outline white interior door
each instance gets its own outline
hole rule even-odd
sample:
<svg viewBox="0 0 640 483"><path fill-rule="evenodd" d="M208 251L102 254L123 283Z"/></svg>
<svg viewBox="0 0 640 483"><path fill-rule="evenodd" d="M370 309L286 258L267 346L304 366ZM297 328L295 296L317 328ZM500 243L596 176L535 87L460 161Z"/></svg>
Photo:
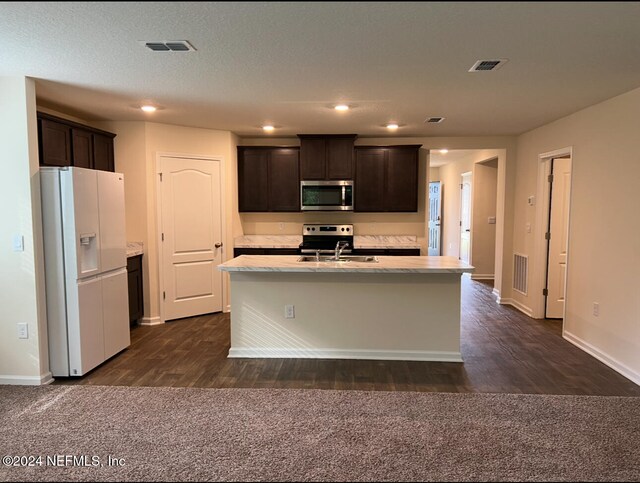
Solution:
<svg viewBox="0 0 640 483"><path fill-rule="evenodd" d="M442 212L442 186L440 181L429 182L429 220L428 227L429 233L428 240L428 256L441 256L441 229L442 220L441 216Z"/></svg>
<svg viewBox="0 0 640 483"><path fill-rule="evenodd" d="M460 225L461 229L460 238L460 260L470 264L471 230L471 173L463 173L461 180L461 220Z"/></svg>
<svg viewBox="0 0 640 483"><path fill-rule="evenodd" d="M159 187L161 199L162 290L163 320L169 320L214 312L222 311L222 275L217 266L222 260L221 172L220 161L170 157L160 158L161 181Z"/></svg>
<svg viewBox="0 0 640 483"><path fill-rule="evenodd" d="M546 318L562 318L564 313L566 272L569 218L569 209L571 174L571 158L557 158L552 161L553 182L551 188L549 252L548 260L546 314Z"/></svg>

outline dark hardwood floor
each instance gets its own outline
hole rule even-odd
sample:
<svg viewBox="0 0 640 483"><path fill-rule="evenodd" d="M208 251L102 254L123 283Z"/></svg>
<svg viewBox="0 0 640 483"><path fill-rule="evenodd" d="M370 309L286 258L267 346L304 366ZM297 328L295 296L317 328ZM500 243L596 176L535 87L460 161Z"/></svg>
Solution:
<svg viewBox="0 0 640 483"><path fill-rule="evenodd" d="M461 347L464 363L449 363L398 361L292 359L226 359L230 343L229 314L214 314L169 322L163 325L134 327L131 333L132 343L129 348L81 378L57 378L54 384L83 384L139 386L178 386L232 388L302 388L403 391L517 393L640 396L640 387L630 381L563 339L561 335L562 322L558 320L533 320L513 308L496 304L490 284L463 277Z"/></svg>

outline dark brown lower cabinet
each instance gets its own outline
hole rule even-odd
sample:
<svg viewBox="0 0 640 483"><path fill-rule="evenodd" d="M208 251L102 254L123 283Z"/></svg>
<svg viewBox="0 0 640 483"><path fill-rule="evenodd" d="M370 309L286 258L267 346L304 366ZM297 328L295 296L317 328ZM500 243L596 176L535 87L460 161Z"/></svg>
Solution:
<svg viewBox="0 0 640 483"><path fill-rule="evenodd" d="M132 326L136 324L138 320L142 317L144 312L143 301L143 285L142 262L142 254L127 258L128 285L130 325Z"/></svg>
<svg viewBox="0 0 640 483"><path fill-rule="evenodd" d="M420 249L353 249L353 255L376 256L420 256Z"/></svg>
<svg viewBox="0 0 640 483"><path fill-rule="evenodd" d="M295 248L234 248L234 257L237 257L241 255L299 255L299 249Z"/></svg>
<svg viewBox="0 0 640 483"><path fill-rule="evenodd" d="M352 255L378 256L420 256L420 249L354 249ZM234 248L234 257L237 257L241 255L298 255L300 250L293 248L286 248L268 249L262 248Z"/></svg>

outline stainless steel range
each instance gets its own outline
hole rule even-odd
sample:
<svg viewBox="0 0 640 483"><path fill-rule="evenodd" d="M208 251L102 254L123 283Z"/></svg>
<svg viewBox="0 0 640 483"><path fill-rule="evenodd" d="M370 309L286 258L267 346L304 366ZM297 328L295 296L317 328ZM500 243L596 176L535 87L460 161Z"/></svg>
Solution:
<svg viewBox="0 0 640 483"><path fill-rule="evenodd" d="M353 231L353 225L333 225L305 224L303 227L302 242L300 245L300 253L303 254L335 254L338 248L341 253L351 253L353 249L353 242L354 238Z"/></svg>

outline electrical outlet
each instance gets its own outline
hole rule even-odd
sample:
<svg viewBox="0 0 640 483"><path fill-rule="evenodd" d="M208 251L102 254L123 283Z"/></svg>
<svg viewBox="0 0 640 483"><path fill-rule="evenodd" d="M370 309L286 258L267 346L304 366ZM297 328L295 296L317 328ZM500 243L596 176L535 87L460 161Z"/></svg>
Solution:
<svg viewBox="0 0 640 483"><path fill-rule="evenodd" d="M28 324L26 323L19 323L17 324L18 330L18 338L21 339L28 339Z"/></svg>
<svg viewBox="0 0 640 483"><path fill-rule="evenodd" d="M285 305L285 318L291 319L295 318L295 316L294 305Z"/></svg>
<svg viewBox="0 0 640 483"><path fill-rule="evenodd" d="M600 316L599 315L599 304L598 302L594 302L593 305L593 315L596 317Z"/></svg>
<svg viewBox="0 0 640 483"><path fill-rule="evenodd" d="M279 230L282 231L284 230L285 226L286 225L282 222L281 221L278 225Z"/></svg>

